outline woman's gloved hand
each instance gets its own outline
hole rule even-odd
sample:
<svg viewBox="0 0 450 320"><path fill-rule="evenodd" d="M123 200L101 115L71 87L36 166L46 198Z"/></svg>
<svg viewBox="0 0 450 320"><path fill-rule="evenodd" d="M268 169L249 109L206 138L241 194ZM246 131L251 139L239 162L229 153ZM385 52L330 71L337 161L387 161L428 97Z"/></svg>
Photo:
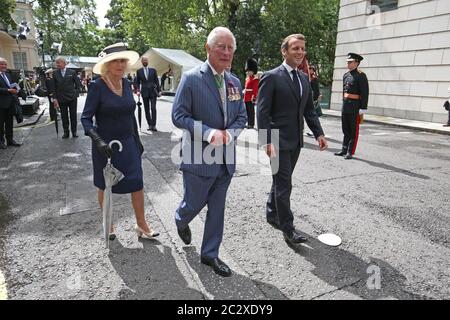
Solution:
<svg viewBox="0 0 450 320"><path fill-rule="evenodd" d="M91 129L88 133L89 137L90 136L96 147L99 152L107 157L107 158L111 158L112 156L113 151L112 150L108 145L98 134L94 129Z"/></svg>

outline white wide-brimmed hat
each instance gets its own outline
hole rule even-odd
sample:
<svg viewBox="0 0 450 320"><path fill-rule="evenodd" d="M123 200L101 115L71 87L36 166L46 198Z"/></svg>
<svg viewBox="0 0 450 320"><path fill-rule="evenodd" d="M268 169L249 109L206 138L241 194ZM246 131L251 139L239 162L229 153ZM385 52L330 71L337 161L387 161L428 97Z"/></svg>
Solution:
<svg viewBox="0 0 450 320"><path fill-rule="evenodd" d="M98 57L100 58L96 65L95 65L93 69L93 73L100 74L101 70L101 66L105 63L115 60L120 59L128 59L128 65L131 66L135 64L139 59L139 55L136 51L128 50L126 43L120 42L109 46L105 48L99 53Z"/></svg>

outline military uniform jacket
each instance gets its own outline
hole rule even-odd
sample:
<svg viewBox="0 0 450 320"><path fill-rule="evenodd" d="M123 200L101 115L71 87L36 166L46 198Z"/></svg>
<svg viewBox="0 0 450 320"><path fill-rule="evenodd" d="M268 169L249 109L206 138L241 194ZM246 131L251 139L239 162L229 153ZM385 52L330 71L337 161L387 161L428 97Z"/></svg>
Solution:
<svg viewBox="0 0 450 320"><path fill-rule="evenodd" d="M358 113L360 109L367 109L368 102L369 90L368 80L366 76L361 70L355 69L344 74L343 79L343 94L347 93L360 96L360 98L358 99L343 98L343 102L342 113Z"/></svg>

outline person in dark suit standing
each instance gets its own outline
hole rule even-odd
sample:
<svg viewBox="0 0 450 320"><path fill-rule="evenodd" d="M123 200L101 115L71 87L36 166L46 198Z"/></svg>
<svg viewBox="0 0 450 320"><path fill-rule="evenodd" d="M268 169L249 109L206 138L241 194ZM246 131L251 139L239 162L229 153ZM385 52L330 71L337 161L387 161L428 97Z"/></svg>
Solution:
<svg viewBox="0 0 450 320"><path fill-rule="evenodd" d="M359 130L359 126L363 118L363 114L367 109L369 93L369 86L367 76L361 71L358 68L363 57L355 53L349 53L347 59L347 66L349 70L343 77L343 103L341 117L342 125L342 129L344 136L341 152L334 153L337 156L344 156L345 159L352 159L355 152L358 139Z"/></svg>
<svg viewBox="0 0 450 320"><path fill-rule="evenodd" d="M21 144L17 142L13 139L13 119L15 107L18 102L17 94L18 94L17 88L13 88L11 85L11 78L7 71L7 60L0 57L0 149L5 149L9 146L19 147Z"/></svg>
<svg viewBox="0 0 450 320"><path fill-rule="evenodd" d="M161 89L155 68L148 67L148 57L142 57L141 60L143 67L138 70L136 75L135 82L135 86L138 92L142 97L144 104L145 113L147 122L149 127L147 130L157 132L156 126L157 114L156 107L157 97L161 97ZM150 112L150 103L151 105L151 115Z"/></svg>
<svg viewBox="0 0 450 320"><path fill-rule="evenodd" d="M295 228L293 222L294 218L290 205L290 198L292 187L292 175L303 145L304 118L318 142L321 151L327 149L327 143L318 116L314 111L312 93L307 75L297 70L306 55L305 48L305 37L301 34L294 34L285 38L281 46L281 52L285 61L278 67L265 73L261 78L257 103L257 111L259 142L265 149L266 154L270 157L272 170L272 186L266 206L266 221L282 231L286 242L296 244L308 241Z"/></svg>
<svg viewBox="0 0 450 320"><path fill-rule="evenodd" d="M226 277L231 276L232 271L219 257L219 250L223 236L226 194L236 167L236 139L245 126L247 120L245 108L241 94L242 88L239 79L227 71L231 65L236 47L236 40L230 30L224 27L217 27L211 31L207 39L206 48L208 57L206 62L184 74L176 94L172 112L172 121L176 127L184 130L182 145L182 156L180 169L183 173L184 189L184 196L175 214L175 221L179 236L186 245L191 243L191 233L189 224L207 204L208 207L201 250L201 263L211 266L216 274Z"/></svg>
<svg viewBox="0 0 450 320"><path fill-rule="evenodd" d="M64 139L69 138L69 116L70 118L70 127L73 138L77 138L77 101L81 88L81 84L75 71L66 68L67 62L64 57L57 57L55 61L57 69L53 72L51 89L53 90L51 96L55 108L60 110L64 133L62 137Z"/></svg>

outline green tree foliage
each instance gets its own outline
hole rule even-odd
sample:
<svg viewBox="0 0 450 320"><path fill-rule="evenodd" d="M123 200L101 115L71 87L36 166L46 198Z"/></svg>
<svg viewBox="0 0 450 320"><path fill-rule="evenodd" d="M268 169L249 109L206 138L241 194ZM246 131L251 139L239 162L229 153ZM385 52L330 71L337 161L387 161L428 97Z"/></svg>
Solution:
<svg viewBox="0 0 450 320"><path fill-rule="evenodd" d="M58 2L50 0L38 0L39 5L36 11L38 29L43 29L46 36L45 47L47 51L52 42L64 41L63 52L72 55L96 55L105 46L121 41L128 42L131 49L135 50L142 54L152 47L183 49L202 60L206 59L205 41L208 34L215 26L227 26L235 34L238 48L233 63L233 72L244 78L244 67L246 59L255 53L259 56L261 69L267 70L280 64L281 60L280 45L283 38L292 33L302 33L306 36L309 61L319 67L320 78L323 84L330 84L332 80L338 17L339 0L153 0L111 0L111 7L106 16L110 20L106 29L99 29L96 19L93 15L95 4L93 0L63 0ZM83 27L76 29L67 27L68 12L67 7L76 4L82 9L75 23Z"/></svg>
<svg viewBox="0 0 450 320"><path fill-rule="evenodd" d="M15 0L0 0L0 9L1 7L0 14L0 23L4 24L5 27L10 26L15 26L15 23L12 18L11 15L14 11L15 7Z"/></svg>
<svg viewBox="0 0 450 320"><path fill-rule="evenodd" d="M98 23L95 13L95 0L63 0L59 1L47 0L38 0L37 6L33 9L36 17L36 28L44 33L44 52L49 53L52 42L63 42L62 54L71 55L85 55L92 56L98 53L99 38Z"/></svg>
<svg viewBox="0 0 450 320"><path fill-rule="evenodd" d="M277 66L281 62L280 46L282 39L291 33L303 33L307 39L308 59L318 66L321 76L321 81L325 84L331 83L333 69L339 2L338 0L200 0L113 0L114 4L110 13L114 12L114 19L112 25L118 27L128 40L130 47L142 54L150 47L159 47L183 49L201 59L207 58L204 47L206 36L213 27L221 25L230 28L236 36L238 48L233 64L233 71L243 78L245 60L256 52L260 58L261 68L268 69Z"/></svg>

